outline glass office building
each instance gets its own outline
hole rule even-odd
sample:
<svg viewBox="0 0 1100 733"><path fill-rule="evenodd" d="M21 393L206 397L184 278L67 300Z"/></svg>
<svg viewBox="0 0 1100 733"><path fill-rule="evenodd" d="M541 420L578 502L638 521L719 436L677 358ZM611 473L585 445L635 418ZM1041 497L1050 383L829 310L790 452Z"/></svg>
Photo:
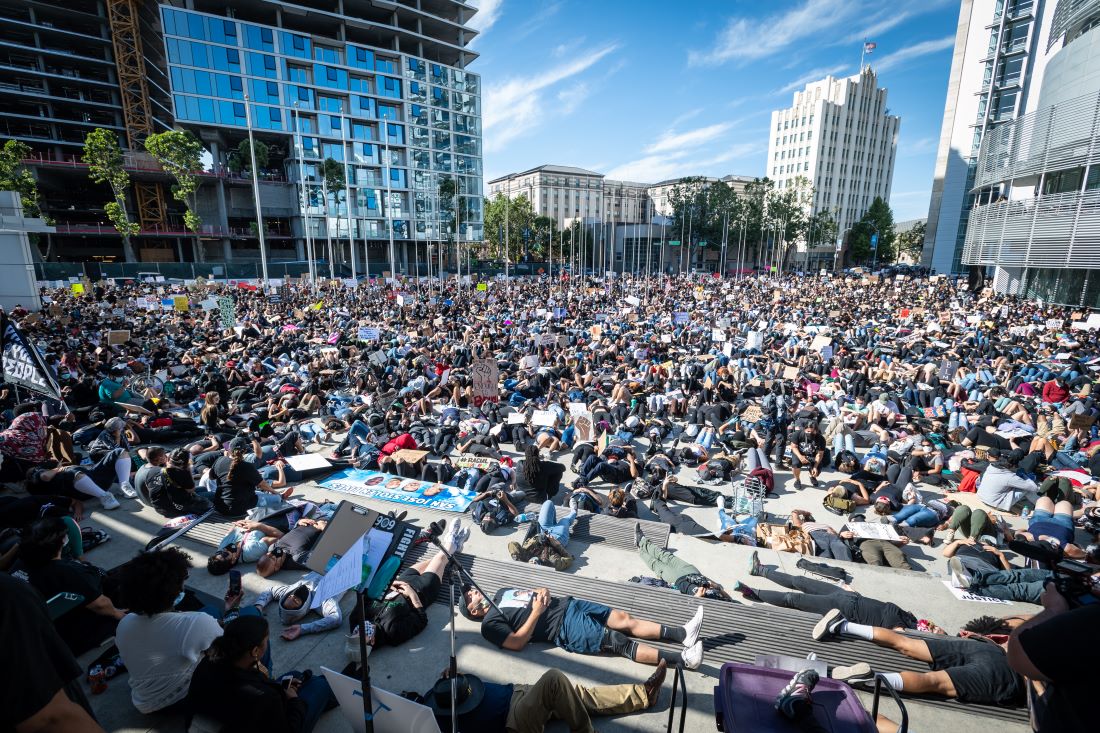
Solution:
<svg viewBox="0 0 1100 733"><path fill-rule="evenodd" d="M177 125L193 129L206 142L221 140L223 149L214 149L215 164L246 135L249 123L258 137L280 150L288 182L304 184L305 213L299 211L295 231L308 224L313 238L346 237L378 247L392 235L398 242L447 240L451 213L442 213L440 182L453 177L457 194L457 240L465 242L482 240L482 161L480 77L463 69L391 50L161 5L164 49L170 81L171 102ZM347 181L346 192L328 191L322 173L326 159L339 162ZM210 135L216 128L231 128L227 133Z"/></svg>

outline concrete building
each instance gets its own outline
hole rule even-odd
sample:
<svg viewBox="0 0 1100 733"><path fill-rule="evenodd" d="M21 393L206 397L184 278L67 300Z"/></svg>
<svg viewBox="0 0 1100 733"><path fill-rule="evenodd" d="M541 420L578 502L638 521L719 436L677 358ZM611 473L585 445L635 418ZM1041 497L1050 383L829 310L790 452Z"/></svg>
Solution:
<svg viewBox="0 0 1100 733"><path fill-rule="evenodd" d="M979 152L987 134L1036 108L1040 88L1049 56L1046 52L1056 0L962 0L935 170L922 263L941 273L959 273L964 269L962 257L970 212L976 203L986 203L999 197L1002 191L996 186L975 186Z"/></svg>
<svg viewBox="0 0 1100 733"><path fill-rule="evenodd" d="M0 281L0 308L9 311L18 306L34 311L40 310L42 305L35 276L32 236L40 237L54 230L41 219L25 217L19 194L12 191L0 191L0 272L4 273Z"/></svg>
<svg viewBox="0 0 1100 733"><path fill-rule="evenodd" d="M799 179L805 179L814 191L807 213L825 210L833 213L841 235L862 217L876 196L889 201L895 159L900 117L890 114L887 104L887 89L878 87L876 74L869 65L858 74L844 78L828 76L794 93L793 104L788 108L772 112L766 173L781 189L796 185ZM833 250L832 243L818 248L828 260Z"/></svg>
<svg viewBox="0 0 1100 733"><path fill-rule="evenodd" d="M994 286L997 290L1067 304L1100 307L1100 146L1100 0L1059 0L1054 8L1045 5L1047 23L1041 24L1043 39L1034 55L1044 73L1029 78L1027 104L1024 113L989 130L983 137L970 191L975 200L968 216L962 263L995 268Z"/></svg>
<svg viewBox="0 0 1100 733"><path fill-rule="evenodd" d="M552 218L559 229L564 228L576 220L599 219L603 213L603 174L576 167L553 165L543 165L520 173L510 174L488 182L488 196L493 199L500 193L512 199L525 195L531 203L536 216L546 216Z"/></svg>
<svg viewBox="0 0 1100 733"><path fill-rule="evenodd" d="M118 134L133 183L130 210L143 228L134 245L143 260L258 260L259 244L251 176L232 156L251 128L271 153L259 184L269 260L304 258L306 236L334 241L334 259L348 261L348 238L378 264L394 238L398 259L412 261L408 250L416 244L451 238L472 242L482 240L481 82L467 67L478 55L466 48L477 32L467 26L477 9L458 0L402 0L382 4L368 0L35 0L0 0L0 86L8 100L0 109L0 135L25 141L34 149L33 165L45 198L44 211L58 222L53 251L64 259L118 260L122 247L101 210L109 194L89 181L80 155L86 133L99 126ZM210 154L211 166L203 173L197 209L205 224L197 237L182 227L182 209L168 194L169 180L143 151L144 137L174 126L194 131ZM340 195L322 190L320 170L327 157L343 164L348 185ZM440 206L439 185L447 176L456 180L456 204ZM457 208L458 228L443 224Z"/></svg>
<svg viewBox="0 0 1100 733"><path fill-rule="evenodd" d="M718 178L702 176L685 176L661 181L648 187L647 192L652 202L654 213L663 217L671 217L673 213L672 193L678 188L686 190L698 190L720 181ZM742 185L741 191L745 190ZM740 179L741 177L730 177Z"/></svg>

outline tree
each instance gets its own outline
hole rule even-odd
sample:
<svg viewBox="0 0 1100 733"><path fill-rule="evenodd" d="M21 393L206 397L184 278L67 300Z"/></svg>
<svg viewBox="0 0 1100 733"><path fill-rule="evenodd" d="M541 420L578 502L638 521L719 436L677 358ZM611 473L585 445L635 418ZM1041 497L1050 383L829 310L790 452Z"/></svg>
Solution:
<svg viewBox="0 0 1100 733"><path fill-rule="evenodd" d="M40 195L36 180L31 172L22 162L32 154L31 148L18 140L7 140L0 150L0 190L18 192L21 198L23 215L29 218L36 218L42 216Z"/></svg>
<svg viewBox="0 0 1100 733"><path fill-rule="evenodd" d="M109 219L122 237L124 259L128 262L137 262L130 238L140 233L140 224L130 221L126 206L126 196L130 183L129 176L123 166L123 156L116 134L108 130L98 128L88 133L85 140L83 157L89 168L89 176L95 183L108 185L114 198L103 207Z"/></svg>
<svg viewBox="0 0 1100 733"><path fill-rule="evenodd" d="M782 270L789 254L808 233L808 218L806 212L812 199L813 189L808 179L800 176L792 180L782 189L773 189L767 203L766 216L773 233L775 245L775 263L778 269Z"/></svg>
<svg viewBox="0 0 1100 733"><path fill-rule="evenodd" d="M487 202L485 208L485 237L489 244L494 256L508 257L512 262L516 262L523 255L523 231L535 217L532 204L524 193L511 200L501 192L497 196Z"/></svg>
<svg viewBox="0 0 1100 733"><path fill-rule="evenodd" d="M252 159L252 151L250 147L248 138L244 138L228 156L228 167L234 174L241 174L246 171L251 171ZM268 166L270 155L269 147L263 142L258 140L255 143L255 158L257 167L260 171Z"/></svg>
<svg viewBox="0 0 1100 733"><path fill-rule="evenodd" d="M177 182L171 189L173 198L185 205L184 221L187 229L196 234L195 252L200 251L197 235L202 223L201 217L196 213L197 203L197 193L200 183L197 173L203 169L201 158L203 151L201 144L191 131L169 130L146 137L144 145L146 149Z"/></svg>
<svg viewBox="0 0 1100 733"><path fill-rule="evenodd" d="M849 251L851 260L858 263L875 262L890 263L894 258L894 246L896 237L892 212L888 204L880 197L876 196L868 210L857 223L852 226L849 235ZM876 232L878 236L877 243L877 255L871 246L871 238Z"/></svg>
<svg viewBox="0 0 1100 733"><path fill-rule="evenodd" d="M923 254L924 242L926 234L926 223L922 221L915 226L898 234L897 233L898 256L907 256L915 262L919 263Z"/></svg>
<svg viewBox="0 0 1100 733"><path fill-rule="evenodd" d="M332 158L326 158L322 165L321 174L327 193L325 203L325 213L326 231L328 227L329 205L327 195L332 195L338 209L341 192L345 191L347 182L346 171L344 164ZM383 211L387 211L390 202L385 201ZM337 214L337 235L339 238L339 218ZM350 234L350 218L349 220L349 236ZM341 261L343 257L341 252Z"/></svg>
<svg viewBox="0 0 1100 733"><path fill-rule="evenodd" d="M547 216L535 216L532 221L532 248L538 253L540 257L545 258L550 249L557 237L557 229L555 220L551 217Z"/></svg>

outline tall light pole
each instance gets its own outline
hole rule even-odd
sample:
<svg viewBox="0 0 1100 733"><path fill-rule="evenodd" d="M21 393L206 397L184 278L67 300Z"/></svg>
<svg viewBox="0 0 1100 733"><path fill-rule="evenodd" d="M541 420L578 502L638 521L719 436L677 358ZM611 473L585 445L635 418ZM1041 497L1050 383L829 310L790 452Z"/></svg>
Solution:
<svg viewBox="0 0 1100 733"><path fill-rule="evenodd" d="M349 246L349 250L352 280L357 283L357 258L355 240L352 230L352 202L351 189L352 177L350 173L347 143L348 132L347 128L351 123L350 117L341 117L341 143L344 160L344 171L345 183L344 187Z"/></svg>
<svg viewBox="0 0 1100 733"><path fill-rule="evenodd" d="M261 261L263 287L266 291L268 283L268 272L265 241L265 237L258 181L258 175L251 118L249 96L245 93L244 98L246 113L246 123L250 148L253 189L257 219L257 228Z"/></svg>
<svg viewBox="0 0 1100 733"><path fill-rule="evenodd" d="M384 165L382 169L386 184L385 219L387 224L389 248L390 276L396 279L397 273L395 263L395 257L392 216L391 211L391 170L385 166L392 166L388 147L389 127L388 118L383 118L381 124L384 128L383 132L384 154Z"/></svg>

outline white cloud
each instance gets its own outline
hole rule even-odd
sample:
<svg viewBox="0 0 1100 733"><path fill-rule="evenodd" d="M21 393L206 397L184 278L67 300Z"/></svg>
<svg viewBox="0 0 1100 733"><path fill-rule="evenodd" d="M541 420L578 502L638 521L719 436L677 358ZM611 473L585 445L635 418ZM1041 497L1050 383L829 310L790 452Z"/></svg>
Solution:
<svg viewBox="0 0 1100 733"><path fill-rule="evenodd" d="M485 146L487 152L498 151L539 124L543 119L542 90L582 73L616 50L618 45L611 45L580 56L571 61L530 77L514 77L502 83L486 87L484 95L484 115L483 119Z"/></svg>
<svg viewBox="0 0 1100 733"><path fill-rule="evenodd" d="M773 94L786 94L797 90L801 90L806 84L822 79L826 76L833 75L835 76L848 69L848 65L843 64L827 67L822 67L814 69L806 73L784 86L776 90Z"/></svg>
<svg viewBox="0 0 1100 733"><path fill-rule="evenodd" d="M705 52L692 51L689 55L689 63L696 65L719 64L729 61L745 62L769 57L782 51L797 42L806 39L819 40L824 32L843 23L848 24L858 17L862 9L858 0L805 0L801 4L785 12L758 19L738 17L731 18L716 40L713 48Z"/></svg>
<svg viewBox="0 0 1100 733"><path fill-rule="evenodd" d="M915 12L905 11L899 11L895 8L890 7L874 15L867 19L869 24L865 26L859 31L851 34L840 41L840 45L856 44L865 41L875 41L877 36L890 30L904 22L913 16Z"/></svg>
<svg viewBox="0 0 1100 733"><path fill-rule="evenodd" d="M584 82L580 82L558 92L557 99L560 104L559 112L566 115L571 114L579 107L582 102L590 96L591 90L590 85Z"/></svg>
<svg viewBox="0 0 1100 733"><path fill-rule="evenodd" d="M500 17L502 10L503 0L471 0L470 4L477 7L478 11L471 20L468 25L479 32L479 34L483 34L492 27Z"/></svg>
<svg viewBox="0 0 1100 733"><path fill-rule="evenodd" d="M918 43L882 57L876 62L870 62L876 72L880 73L910 60L955 47L955 36L951 35L938 39L925 41Z"/></svg>
<svg viewBox="0 0 1100 733"><path fill-rule="evenodd" d="M656 141L645 148L646 153L658 153L674 151L698 146L710 142L726 133L732 127L732 123L719 123L681 133L677 133L672 130L667 131Z"/></svg>

